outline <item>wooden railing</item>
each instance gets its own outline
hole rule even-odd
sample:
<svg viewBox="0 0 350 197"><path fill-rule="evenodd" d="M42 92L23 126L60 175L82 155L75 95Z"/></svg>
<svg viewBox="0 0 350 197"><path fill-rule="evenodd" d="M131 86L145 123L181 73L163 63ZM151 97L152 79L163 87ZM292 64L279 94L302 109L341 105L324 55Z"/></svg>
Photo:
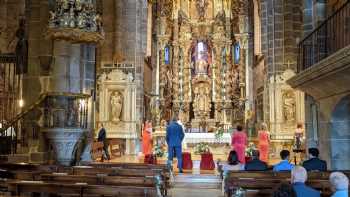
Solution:
<svg viewBox="0 0 350 197"><path fill-rule="evenodd" d="M350 45L350 34L349 36L350 28L350 1L348 1L333 14L330 16L299 43L298 68L298 72L300 72L311 67L322 60L331 55L337 51L349 45Z"/></svg>

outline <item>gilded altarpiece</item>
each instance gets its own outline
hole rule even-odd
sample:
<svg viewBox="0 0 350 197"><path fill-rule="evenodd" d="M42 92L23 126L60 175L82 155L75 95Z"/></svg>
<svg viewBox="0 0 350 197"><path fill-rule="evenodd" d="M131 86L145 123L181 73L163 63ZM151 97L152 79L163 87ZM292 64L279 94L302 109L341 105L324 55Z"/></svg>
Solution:
<svg viewBox="0 0 350 197"><path fill-rule="evenodd" d="M158 82L155 87L155 92L160 102L160 119L169 119L172 114L179 114L180 119L194 132L207 132L219 126L229 129L234 123L244 121L245 83L245 56L247 48L239 46L247 46L247 29L246 12L247 6L244 1L218 0L176 0L172 1L161 0L153 2L156 12L155 19L156 23L153 31L156 36L157 51L153 53L156 57L157 78Z"/></svg>

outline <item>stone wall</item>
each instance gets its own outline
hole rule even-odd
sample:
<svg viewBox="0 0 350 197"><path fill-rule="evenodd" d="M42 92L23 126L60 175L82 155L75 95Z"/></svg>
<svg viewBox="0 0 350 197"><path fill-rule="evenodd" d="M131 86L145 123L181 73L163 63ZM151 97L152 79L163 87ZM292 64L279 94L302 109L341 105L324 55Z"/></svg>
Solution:
<svg viewBox="0 0 350 197"><path fill-rule="evenodd" d="M25 2L22 0L0 0L0 53L13 52L15 48L17 40L15 38L15 34L18 27L20 17L24 17L25 15Z"/></svg>
<svg viewBox="0 0 350 197"><path fill-rule="evenodd" d="M297 65L297 57L298 53L297 42L301 38L302 28L302 1L295 1L289 0L285 1L269 0L261 0L260 4L261 30L261 37L262 53L265 59L263 68L260 68L263 64L258 61L258 65L255 69L255 71L258 75L254 82L256 84L262 84L259 82L264 81L265 84L263 105L264 105L264 122L270 122L272 113L279 110L276 102L270 100L269 95L276 95L276 88L273 84L278 80L277 77L282 75L285 70L290 69L296 71ZM264 88L264 85L257 85L254 91ZM264 72L260 71L264 68ZM254 93L257 95L258 91ZM272 99L277 100L277 98L273 98Z"/></svg>
<svg viewBox="0 0 350 197"><path fill-rule="evenodd" d="M106 39L103 45L98 48L97 60L98 70L99 68L98 74L101 73L105 64L122 63L128 63L133 64L135 73L134 74L134 78L137 85L137 99L136 103L137 107L137 119L140 120L143 118L143 100L144 92L143 87L144 75L143 77L147 43L147 1L127 0L122 0L118 1L112 0L105 0L102 5L103 9L103 22L106 35Z"/></svg>

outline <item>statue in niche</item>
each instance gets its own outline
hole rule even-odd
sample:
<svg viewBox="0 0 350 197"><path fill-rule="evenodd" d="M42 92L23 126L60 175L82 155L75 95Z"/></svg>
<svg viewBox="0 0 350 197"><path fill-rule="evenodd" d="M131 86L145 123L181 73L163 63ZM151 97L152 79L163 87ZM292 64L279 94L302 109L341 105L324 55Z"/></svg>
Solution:
<svg viewBox="0 0 350 197"><path fill-rule="evenodd" d="M282 97L283 105L283 115L284 121L290 122L295 120L295 113L296 109L295 96L293 92L294 91L288 91L284 93Z"/></svg>
<svg viewBox="0 0 350 197"><path fill-rule="evenodd" d="M111 94L111 120L114 122L120 122L121 113L122 109L123 102L122 98L122 94L120 92L116 91Z"/></svg>
<svg viewBox="0 0 350 197"><path fill-rule="evenodd" d="M208 0L197 0L196 2L196 6L199 18L199 20L204 20L205 18L206 9L209 4L207 1Z"/></svg>
<svg viewBox="0 0 350 197"><path fill-rule="evenodd" d="M16 74L20 74L27 73L28 67L28 42L26 37L26 33L25 26L26 22L24 18L21 18L19 21L19 26L17 30L16 29L15 37L17 38L17 42L15 50L16 57ZM8 47L9 49L9 47L15 39L15 38L9 43Z"/></svg>

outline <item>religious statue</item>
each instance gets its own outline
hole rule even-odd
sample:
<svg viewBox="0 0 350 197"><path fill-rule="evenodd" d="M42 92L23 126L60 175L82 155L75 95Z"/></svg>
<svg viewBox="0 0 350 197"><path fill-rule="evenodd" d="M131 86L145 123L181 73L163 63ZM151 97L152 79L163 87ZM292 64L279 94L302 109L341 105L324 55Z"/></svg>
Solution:
<svg viewBox="0 0 350 197"><path fill-rule="evenodd" d="M300 150L302 148L303 136L303 127L301 123L298 123L297 126L297 128L295 132L295 145L294 145L297 150Z"/></svg>
<svg viewBox="0 0 350 197"><path fill-rule="evenodd" d="M208 66L207 62L204 60L200 60L196 62L196 74L205 74L205 76L208 72L207 73Z"/></svg>
<svg viewBox="0 0 350 197"><path fill-rule="evenodd" d="M69 18L69 27L74 28L75 26L75 18L74 9L72 8L70 9Z"/></svg>
<svg viewBox="0 0 350 197"><path fill-rule="evenodd" d="M119 122L120 120L121 113L123 104L122 95L122 94L117 91L115 91L115 92L111 94L111 120L114 122Z"/></svg>
<svg viewBox="0 0 350 197"><path fill-rule="evenodd" d="M290 121L294 121L295 119L295 112L296 108L295 99L294 93L292 91L288 91L283 94L283 116L284 120L289 122Z"/></svg>
<svg viewBox="0 0 350 197"><path fill-rule="evenodd" d="M204 20L205 15L207 6L209 5L207 1L208 0L197 0L196 2L196 6L198 14L200 20Z"/></svg>
<svg viewBox="0 0 350 197"><path fill-rule="evenodd" d="M16 36L18 40L15 52L17 57L16 60L16 70L17 74L20 74L27 73L28 67L28 42L26 38L25 27L25 19L20 19L19 23L19 27L17 31L16 32Z"/></svg>

